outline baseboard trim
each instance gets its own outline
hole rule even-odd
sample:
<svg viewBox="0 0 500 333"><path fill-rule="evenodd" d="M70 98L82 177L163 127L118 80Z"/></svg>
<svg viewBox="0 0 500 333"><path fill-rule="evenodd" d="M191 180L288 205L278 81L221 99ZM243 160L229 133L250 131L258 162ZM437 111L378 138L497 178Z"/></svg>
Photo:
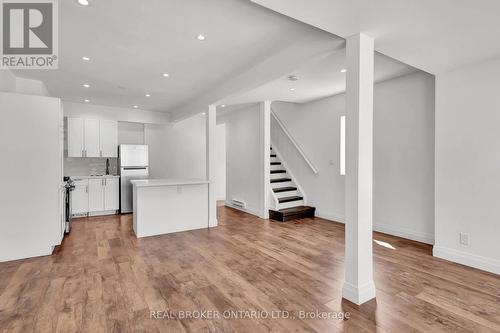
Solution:
<svg viewBox="0 0 500 333"><path fill-rule="evenodd" d="M251 209L239 207L232 204L228 201L225 201L225 206L241 211L258 217L261 218L261 214L259 211Z"/></svg>
<svg viewBox="0 0 500 333"><path fill-rule="evenodd" d="M334 222L345 224L345 217L342 215L333 214L329 213L325 213L316 210L315 215L317 217Z"/></svg>
<svg viewBox="0 0 500 333"><path fill-rule="evenodd" d="M433 246L433 255L436 257L457 263L500 275L500 260L495 259L474 254L450 248L439 246Z"/></svg>
<svg viewBox="0 0 500 333"><path fill-rule="evenodd" d="M351 283L345 282L342 289L342 297L358 305L360 305L372 299L376 298L376 290L373 281L369 283L362 286L355 286Z"/></svg>
<svg viewBox="0 0 500 333"><path fill-rule="evenodd" d="M424 243L432 245L434 244L434 235L415 231L404 228L395 227L385 224L374 223L373 230L379 232L391 235Z"/></svg>
<svg viewBox="0 0 500 333"><path fill-rule="evenodd" d="M432 245L434 244L434 235L430 234L413 231L408 229L391 226L391 225L374 222L373 225L373 229L374 231L403 238L420 242ZM321 212L316 212L316 216L333 222L336 222L345 224L345 216L337 214L325 213Z"/></svg>

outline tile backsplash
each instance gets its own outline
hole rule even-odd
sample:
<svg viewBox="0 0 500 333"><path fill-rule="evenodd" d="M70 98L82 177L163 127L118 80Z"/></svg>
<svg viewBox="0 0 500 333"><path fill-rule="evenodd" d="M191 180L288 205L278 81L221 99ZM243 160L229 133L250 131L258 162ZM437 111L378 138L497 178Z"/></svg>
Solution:
<svg viewBox="0 0 500 333"><path fill-rule="evenodd" d="M105 174L106 166L106 158L64 158L64 176L83 176L99 174ZM110 174L115 175L117 174L117 158L109 158L110 162Z"/></svg>

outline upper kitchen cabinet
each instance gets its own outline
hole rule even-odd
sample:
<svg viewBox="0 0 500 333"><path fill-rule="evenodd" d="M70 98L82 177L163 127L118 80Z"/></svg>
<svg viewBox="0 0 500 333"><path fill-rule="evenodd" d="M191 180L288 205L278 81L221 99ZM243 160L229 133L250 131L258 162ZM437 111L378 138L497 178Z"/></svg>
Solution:
<svg viewBox="0 0 500 333"><path fill-rule="evenodd" d="M100 121L95 119L84 119L84 131L85 157L101 157L100 136Z"/></svg>
<svg viewBox="0 0 500 333"><path fill-rule="evenodd" d="M100 133L101 155L103 157L118 157L118 124L116 121L102 120L100 122Z"/></svg>
<svg viewBox="0 0 500 333"><path fill-rule="evenodd" d="M73 118L67 117L68 141L68 157L117 157L118 139L118 125L116 121L108 120L87 119L79 118Z"/></svg>
<svg viewBox="0 0 500 333"><path fill-rule="evenodd" d="M68 147L68 157L84 157L84 120L80 118L67 118L67 129L68 135L67 139Z"/></svg>

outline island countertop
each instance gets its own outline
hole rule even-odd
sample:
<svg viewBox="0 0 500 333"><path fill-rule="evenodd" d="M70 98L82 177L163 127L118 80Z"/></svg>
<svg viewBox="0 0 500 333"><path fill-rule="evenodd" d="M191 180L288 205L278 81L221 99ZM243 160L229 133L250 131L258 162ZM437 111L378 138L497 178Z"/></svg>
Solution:
<svg viewBox="0 0 500 333"><path fill-rule="evenodd" d="M165 186L186 185L207 184L211 182L205 179L179 179L171 178L173 179L166 178L168 179L149 179L131 180L132 184L137 187L152 187Z"/></svg>

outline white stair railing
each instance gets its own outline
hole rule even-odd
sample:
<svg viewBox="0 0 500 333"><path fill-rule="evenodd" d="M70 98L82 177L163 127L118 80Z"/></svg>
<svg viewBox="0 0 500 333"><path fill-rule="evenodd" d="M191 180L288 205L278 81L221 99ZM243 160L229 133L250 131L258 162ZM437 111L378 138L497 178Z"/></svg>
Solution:
<svg viewBox="0 0 500 333"><path fill-rule="evenodd" d="M302 158L303 158L314 174L318 174L318 170L317 169L310 160L305 153L286 128L283 123L278 116L271 107L271 114L276 121L276 122L298 152Z"/></svg>

